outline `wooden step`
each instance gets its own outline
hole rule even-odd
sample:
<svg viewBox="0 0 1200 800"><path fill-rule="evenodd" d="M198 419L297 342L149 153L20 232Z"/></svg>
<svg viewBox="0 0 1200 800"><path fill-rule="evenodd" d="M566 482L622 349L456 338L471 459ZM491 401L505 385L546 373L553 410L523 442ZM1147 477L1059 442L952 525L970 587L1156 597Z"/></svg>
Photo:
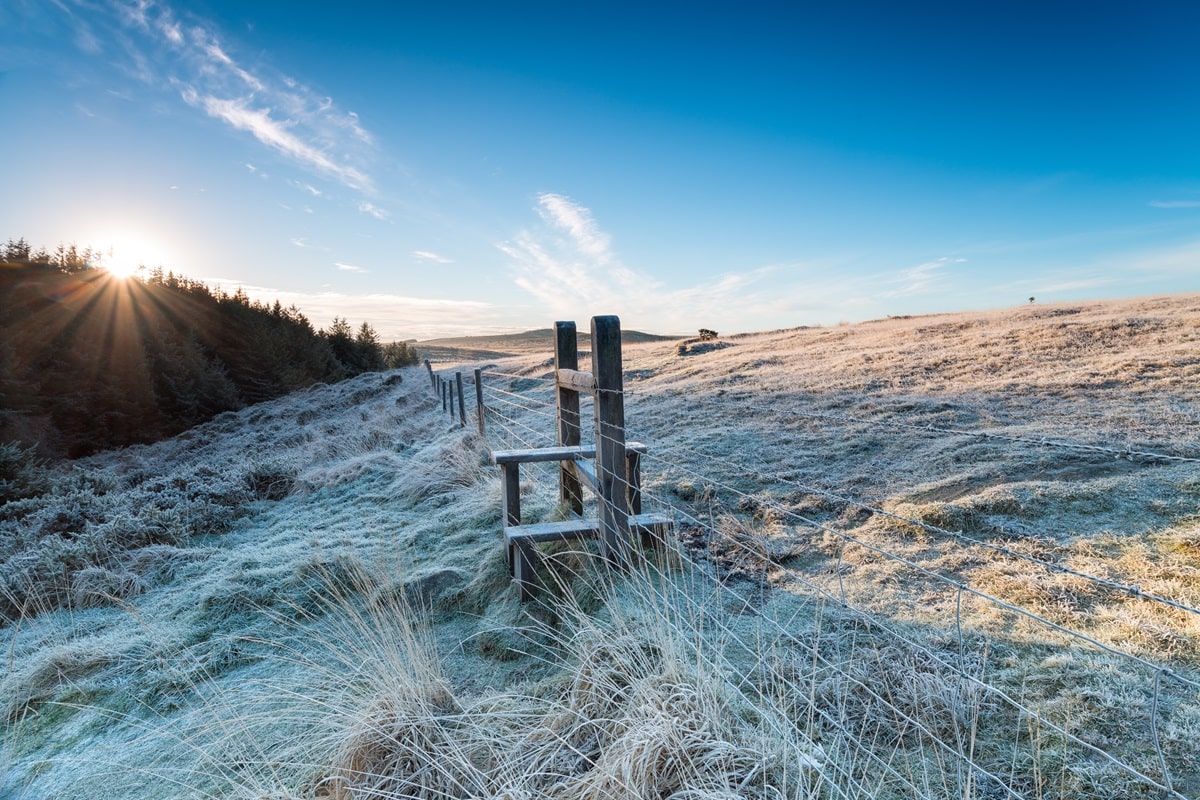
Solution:
<svg viewBox="0 0 1200 800"><path fill-rule="evenodd" d="M493 451L493 461L498 465L510 463L529 463L563 461L575 461L594 458L596 454L596 447L590 446L561 446L541 448ZM626 452L648 453L648 446L642 443L630 442L626 444Z"/></svg>
<svg viewBox="0 0 1200 800"><path fill-rule="evenodd" d="M535 545L541 543L591 538L599 538L599 521L594 519L572 519L563 521L504 527L504 534L510 575L520 586L522 601L533 597L537 590ZM662 513L647 513L629 516L630 530L644 539L649 536L662 538L674 525L673 515Z"/></svg>

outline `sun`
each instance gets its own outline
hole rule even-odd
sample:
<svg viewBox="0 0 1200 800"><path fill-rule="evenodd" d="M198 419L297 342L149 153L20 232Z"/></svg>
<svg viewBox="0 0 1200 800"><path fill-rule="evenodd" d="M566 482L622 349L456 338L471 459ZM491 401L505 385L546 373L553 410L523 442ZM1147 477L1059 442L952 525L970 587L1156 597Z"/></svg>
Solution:
<svg viewBox="0 0 1200 800"><path fill-rule="evenodd" d="M100 266L112 276L122 280L132 278L147 270L165 263L162 250L153 242L147 238L128 235L108 237L109 245L101 250Z"/></svg>
<svg viewBox="0 0 1200 800"><path fill-rule="evenodd" d="M113 277L124 280L135 276L142 267L134 261L128 260L104 259L102 263L106 272Z"/></svg>

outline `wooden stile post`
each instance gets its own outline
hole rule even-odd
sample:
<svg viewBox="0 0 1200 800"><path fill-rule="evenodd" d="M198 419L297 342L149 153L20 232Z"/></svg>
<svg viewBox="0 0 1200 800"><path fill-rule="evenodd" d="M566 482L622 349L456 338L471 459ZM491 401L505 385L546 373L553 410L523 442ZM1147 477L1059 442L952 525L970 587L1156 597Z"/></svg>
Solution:
<svg viewBox="0 0 1200 800"><path fill-rule="evenodd" d="M456 372L456 384L458 399L460 426L465 428L466 424L465 407L462 372Z"/></svg>
<svg viewBox="0 0 1200 800"><path fill-rule="evenodd" d="M485 410L483 400L482 371L479 367L474 370L475 387L477 406L477 418L480 436L486 436L485 423Z"/></svg>
<svg viewBox="0 0 1200 800"><path fill-rule="evenodd" d="M627 469L623 394L622 355L620 322L618 316L598 316L592 318L592 361L596 387L595 407L597 488L600 499L599 506L601 555L616 566L625 567L630 563L629 488Z"/></svg>
<svg viewBox="0 0 1200 800"><path fill-rule="evenodd" d="M556 394L557 416L557 442L559 446L577 446L581 442L579 390L558 385ZM578 371L578 351L576 326L574 322L555 322L556 343L555 348L555 363L556 375L558 370ZM559 472L560 482L560 502L569 507L575 515L583 514L583 499L581 483L576 473L574 461L560 462Z"/></svg>

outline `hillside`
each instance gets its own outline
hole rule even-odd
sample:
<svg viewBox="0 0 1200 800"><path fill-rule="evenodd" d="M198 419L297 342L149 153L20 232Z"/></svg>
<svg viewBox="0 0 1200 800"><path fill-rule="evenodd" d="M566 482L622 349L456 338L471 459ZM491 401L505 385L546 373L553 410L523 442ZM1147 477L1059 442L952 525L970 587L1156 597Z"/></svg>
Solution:
<svg viewBox="0 0 1200 800"><path fill-rule="evenodd" d="M231 412L164 442L98 454L46 478L45 494L0 506L5 612L0 696L6 698L0 798L213 796L259 798L458 797L721 798L1200 797L1200 339L1200 294L911 318L693 340L625 343L628 436L650 445L643 462L645 507L675 515L678 538L626 576L604 570L578 545L545 548L550 586L542 604L519 604L509 580L500 535L500 485L487 449L551 444L554 423L551 348L483 358L487 440L444 417L422 369L361 376ZM526 467L521 502L531 522L560 516L553 467Z"/></svg>
<svg viewBox="0 0 1200 800"><path fill-rule="evenodd" d="M216 416L317 383L336 380L385 367L385 354L368 325L356 337L346 320L336 320L329 332L317 331L297 309L251 302L240 289L232 294L211 290L203 283L156 270L144 280L120 279L92 266L72 249L54 261L28 261L28 247L9 241L0 258L0 446L16 443L42 457L75 457L114 447L156 441ZM4 459L0 459L0 482L9 478Z"/></svg>
<svg viewBox="0 0 1200 800"><path fill-rule="evenodd" d="M420 342L416 345L422 357L435 361L481 361L527 354L541 354L553 351L554 333L552 328L544 328L521 333L489 336L470 336L433 339ZM622 331L622 341L631 344L653 342L677 341L676 337L661 336L632 330ZM578 326L578 338L580 349L590 346L590 334L587 321L579 321Z"/></svg>

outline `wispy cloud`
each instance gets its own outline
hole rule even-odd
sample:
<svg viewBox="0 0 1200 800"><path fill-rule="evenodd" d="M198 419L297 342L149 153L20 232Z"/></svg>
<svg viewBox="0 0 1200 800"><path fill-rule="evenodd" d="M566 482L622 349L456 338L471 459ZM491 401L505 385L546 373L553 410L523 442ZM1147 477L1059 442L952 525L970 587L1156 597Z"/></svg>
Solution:
<svg viewBox="0 0 1200 800"><path fill-rule="evenodd" d="M388 211L377 206L370 202L364 201L359 203L358 210L362 213L367 214L379 220L383 221L388 219L390 215Z"/></svg>
<svg viewBox="0 0 1200 800"><path fill-rule="evenodd" d="M1055 282L1044 282L1034 284L1039 292L1046 296L1064 292L1075 292L1103 287L1113 283L1112 278L1102 277L1068 279Z"/></svg>
<svg viewBox="0 0 1200 800"><path fill-rule="evenodd" d="M355 273L367 273L368 271L363 267L339 262L335 262L334 265L339 271Z"/></svg>
<svg viewBox="0 0 1200 800"><path fill-rule="evenodd" d="M156 87L173 89L186 104L238 131L252 135L257 142L290 160L293 164L369 196L375 191L367 166L374 161L373 139L354 112L342 110L332 98L316 93L295 79L278 73L262 60L245 58L214 22L186 10L180 13L165 2L145 0L111 0L107 3L54 3L71 24L76 46L91 57L108 52L127 74Z"/></svg>
<svg viewBox="0 0 1200 800"><path fill-rule="evenodd" d="M336 179L350 188L365 190L370 188L370 179L357 169L338 162L294 132L289 121L272 118L270 108L258 107L252 97L224 99L209 95L201 95L191 86L181 88L181 97L189 104L203 109L209 116L220 119L236 129L251 133L257 140L300 163Z"/></svg>
<svg viewBox="0 0 1200 800"><path fill-rule="evenodd" d="M536 299L546 320L573 319L582 322L597 314L619 314L625 326L665 333L688 333L703 327L722 329L745 328L745 319L755 319L761 327L812 324L841 312L830 309L851 292L826 267L795 264L761 267L711 276L687 286L670 287L649 273L626 267L613 247L611 236L601 228L590 209L561 194L540 194L535 210L541 223L495 246L508 257L513 281Z"/></svg>
<svg viewBox="0 0 1200 800"><path fill-rule="evenodd" d="M541 194L535 209L545 224L541 230L523 231L512 240L496 246L511 259L516 284L551 309L582 309L622 305L639 292L658 284L647 276L640 275L620 264L610 248L610 237L599 229L589 209L561 195Z"/></svg>
<svg viewBox="0 0 1200 800"><path fill-rule="evenodd" d="M419 260L428 261L441 264L446 264L453 263L451 259L442 256L432 251L420 250L416 250L412 252L412 256Z"/></svg>
<svg viewBox="0 0 1200 800"><path fill-rule="evenodd" d="M1150 207L1168 209L1191 208L1200 208L1200 200L1169 200L1165 201L1158 200L1149 202Z"/></svg>
<svg viewBox="0 0 1200 800"><path fill-rule="evenodd" d="M1200 241L1190 241L1167 247L1155 248L1131 254L1121 260L1133 270L1140 273L1149 273L1158 276L1188 278L1190 286L1180 286L1174 291L1195 290L1195 278L1200 272Z"/></svg>
<svg viewBox="0 0 1200 800"><path fill-rule="evenodd" d="M953 266L967 262L965 258L955 257L942 257L902 270L898 275L878 277L882 285L894 287L883 289L875 294L880 298L895 298L930 292L941 288L942 280Z"/></svg>
<svg viewBox="0 0 1200 800"><path fill-rule="evenodd" d="M240 286L252 300L273 303L277 298L285 307L295 305L318 327L327 327L335 316L346 318L356 325L360 320L369 322L378 332L382 341L414 338L423 339L470 334L514 332L527 329L515 310L483 302L421 298L388 293L358 294L334 292L300 292L247 284L227 278L208 278L206 282L227 287Z"/></svg>

